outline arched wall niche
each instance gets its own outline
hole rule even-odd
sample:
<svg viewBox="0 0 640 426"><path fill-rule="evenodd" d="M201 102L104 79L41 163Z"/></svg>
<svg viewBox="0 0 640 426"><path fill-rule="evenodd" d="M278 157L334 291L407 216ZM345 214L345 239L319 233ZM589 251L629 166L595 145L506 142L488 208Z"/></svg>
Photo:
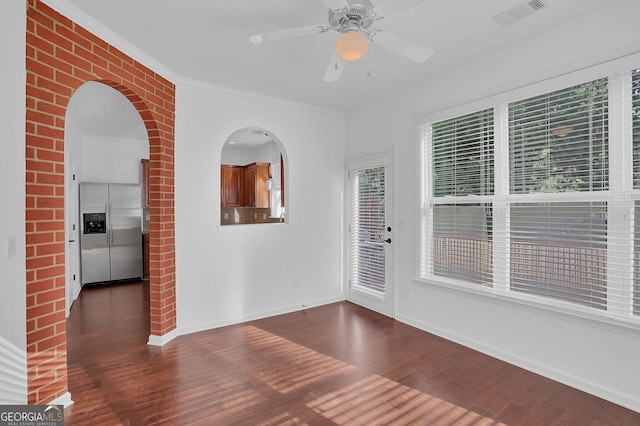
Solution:
<svg viewBox="0 0 640 426"><path fill-rule="evenodd" d="M232 132L227 138L221 149L220 160L221 167L220 202L220 224L224 226L229 225L287 224L289 220L289 164L284 144L274 133L265 128L254 126L247 126Z"/></svg>

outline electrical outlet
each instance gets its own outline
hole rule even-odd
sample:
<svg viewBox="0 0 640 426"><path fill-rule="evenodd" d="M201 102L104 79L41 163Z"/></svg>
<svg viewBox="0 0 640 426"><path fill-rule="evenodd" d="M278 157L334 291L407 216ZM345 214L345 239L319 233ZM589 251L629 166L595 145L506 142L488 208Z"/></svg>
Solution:
<svg viewBox="0 0 640 426"><path fill-rule="evenodd" d="M266 213L263 213L263 220L266 220L267 216Z"/></svg>
<svg viewBox="0 0 640 426"><path fill-rule="evenodd" d="M224 219L227 220L229 219L229 215L228 213L224 213Z"/></svg>
<svg viewBox="0 0 640 426"><path fill-rule="evenodd" d="M13 234L12 235L8 235L6 238L6 258L9 258L15 256L17 252L16 245L16 236L17 235Z"/></svg>

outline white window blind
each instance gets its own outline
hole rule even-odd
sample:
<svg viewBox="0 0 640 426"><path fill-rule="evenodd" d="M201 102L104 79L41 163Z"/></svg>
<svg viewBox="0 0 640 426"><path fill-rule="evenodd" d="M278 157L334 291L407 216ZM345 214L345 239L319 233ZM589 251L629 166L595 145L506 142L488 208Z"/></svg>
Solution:
<svg viewBox="0 0 640 426"><path fill-rule="evenodd" d="M433 197L447 196L486 195L493 194L494 180L493 109L485 110L446 120L433 124L431 129Z"/></svg>
<svg viewBox="0 0 640 426"><path fill-rule="evenodd" d="M521 300L546 304L560 310L640 321L640 68L552 92L495 106L486 110L437 121L425 121L420 128L421 168L421 240L420 278L447 284L491 286L492 292ZM494 133L494 120L499 129Z"/></svg>
<svg viewBox="0 0 640 426"><path fill-rule="evenodd" d="M607 202L593 202L590 193L608 190L608 79L601 79L509 104L510 194L548 193L580 193L575 202L558 201L539 203L512 203L510 209L510 289L517 291L557 299L598 309L607 309L608 254L607 249Z"/></svg>
<svg viewBox="0 0 640 426"><path fill-rule="evenodd" d="M423 230L423 245L429 239L428 256L424 256L421 268L422 277L439 276L487 286L492 286L493 251L492 242L492 202L472 202L470 196L491 196L494 192L494 109L487 109L423 126L423 150L422 154L423 168L429 168L430 174L428 180L432 185L423 185L423 197L425 202L423 226L428 225L428 231Z"/></svg>
<svg viewBox="0 0 640 426"><path fill-rule="evenodd" d="M272 190L276 190L277 191L281 190L281 169L280 162L270 163L270 174L272 177Z"/></svg>
<svg viewBox="0 0 640 426"><path fill-rule="evenodd" d="M631 90L632 108L632 124L633 146L633 189L640 189L640 69L637 69L632 72L632 86Z"/></svg>
<svg viewBox="0 0 640 426"><path fill-rule="evenodd" d="M374 291L382 295L386 293L385 276L385 196L385 167L375 167L352 170L354 182L352 197L352 215L351 228L353 249L352 254L352 285Z"/></svg>
<svg viewBox="0 0 640 426"><path fill-rule="evenodd" d="M632 70L631 87L632 133L633 155L633 189L640 189L640 69ZM633 311L634 315L640 316L640 201L635 201L634 210L634 226L633 253Z"/></svg>
<svg viewBox="0 0 640 426"><path fill-rule="evenodd" d="M547 203L516 203L511 206L510 237L510 257L511 261L510 276L511 289L517 291L563 300L598 309L607 309L607 219L606 202L563 202Z"/></svg>
<svg viewBox="0 0 640 426"><path fill-rule="evenodd" d="M608 186L607 128L608 124L608 88L607 79L602 79L509 104L510 193L589 191L606 190Z"/></svg>
<svg viewBox="0 0 640 426"><path fill-rule="evenodd" d="M466 281L488 286L492 286L493 251L492 244L491 204L438 204L433 206L432 255L432 274Z"/></svg>

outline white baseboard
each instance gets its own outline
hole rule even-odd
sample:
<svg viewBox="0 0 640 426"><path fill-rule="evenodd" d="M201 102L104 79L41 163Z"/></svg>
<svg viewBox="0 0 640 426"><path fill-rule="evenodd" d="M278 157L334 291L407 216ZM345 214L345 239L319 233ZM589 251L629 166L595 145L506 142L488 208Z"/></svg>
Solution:
<svg viewBox="0 0 640 426"><path fill-rule="evenodd" d="M180 335L177 328L168 333L161 336L154 335L150 335L147 344L153 346L163 346L171 341Z"/></svg>
<svg viewBox="0 0 640 426"><path fill-rule="evenodd" d="M82 288L81 284L76 286L74 286L72 298L69 304L66 308L66 318L68 318L70 314L70 311L74 302L76 301L79 295Z"/></svg>
<svg viewBox="0 0 640 426"><path fill-rule="evenodd" d="M63 405L65 409L66 408L72 405L73 405L74 401L71 398L71 394L67 391L66 393L59 397L48 403L48 405Z"/></svg>
<svg viewBox="0 0 640 426"><path fill-rule="evenodd" d="M148 345L157 346L163 346L179 336L208 330L255 320L293 312L337 302L344 301L344 295L338 297L320 300L304 304L300 304L252 314L226 320L203 323L195 326L185 327L179 327L166 334L161 336L153 335L149 335Z"/></svg>
<svg viewBox="0 0 640 426"><path fill-rule="evenodd" d="M422 322L406 316L400 315L395 319L401 322L475 350L508 363L577 389L622 406L634 411L640 412L640 401L630 397L617 391L583 379L523 357L507 352L501 350L493 346L487 345L483 343Z"/></svg>
<svg viewBox="0 0 640 426"><path fill-rule="evenodd" d="M180 327L180 335L184 335L193 333L227 326L241 323L270 317L299 311L310 308L338 302L345 300L343 295L337 297L319 300L303 304L298 304L272 310L257 312L252 314L226 320L203 323L195 326L184 327Z"/></svg>

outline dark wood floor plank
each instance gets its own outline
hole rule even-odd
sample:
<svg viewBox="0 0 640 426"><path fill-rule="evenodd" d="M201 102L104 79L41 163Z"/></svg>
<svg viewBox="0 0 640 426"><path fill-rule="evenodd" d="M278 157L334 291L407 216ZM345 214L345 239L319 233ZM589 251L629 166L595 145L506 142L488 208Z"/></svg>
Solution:
<svg viewBox="0 0 640 426"><path fill-rule="evenodd" d="M66 425L342 425L552 425L593 424L640 425L640 414L531 373L347 302L338 303L288 314L178 337L161 348L146 345L149 332L148 281L83 290L74 304L67 324L69 372L69 388L75 403L65 411Z"/></svg>

